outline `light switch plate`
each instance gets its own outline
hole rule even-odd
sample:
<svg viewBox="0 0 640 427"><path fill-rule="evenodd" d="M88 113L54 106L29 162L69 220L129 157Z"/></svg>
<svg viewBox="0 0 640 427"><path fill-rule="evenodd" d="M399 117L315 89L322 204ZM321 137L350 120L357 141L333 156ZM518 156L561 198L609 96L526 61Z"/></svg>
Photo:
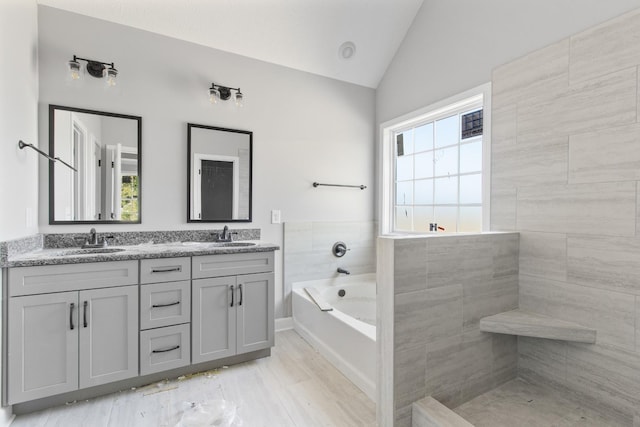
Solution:
<svg viewBox="0 0 640 427"><path fill-rule="evenodd" d="M281 211L279 210L272 210L271 213L271 223L273 224L277 224L281 223Z"/></svg>

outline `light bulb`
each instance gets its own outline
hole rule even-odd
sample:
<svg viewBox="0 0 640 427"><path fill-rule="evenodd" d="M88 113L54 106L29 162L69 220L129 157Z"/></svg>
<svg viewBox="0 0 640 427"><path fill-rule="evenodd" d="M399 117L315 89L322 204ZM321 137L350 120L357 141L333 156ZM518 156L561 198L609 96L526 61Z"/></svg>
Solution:
<svg viewBox="0 0 640 427"><path fill-rule="evenodd" d="M218 95L218 91L213 87L212 86L209 90L209 99L210 103L215 104L217 104L219 96Z"/></svg>
<svg viewBox="0 0 640 427"><path fill-rule="evenodd" d="M118 73L117 69L116 69L112 67L111 68L105 69L106 83L107 85L111 87L116 85L117 83L117 77Z"/></svg>
<svg viewBox="0 0 640 427"><path fill-rule="evenodd" d="M72 80L79 80L81 76L80 71L80 63L74 60L72 60L68 62L68 64L70 75Z"/></svg>
<svg viewBox="0 0 640 427"><path fill-rule="evenodd" d="M242 93L239 88L235 96L235 100L236 106L241 107L243 107L243 98L244 98Z"/></svg>

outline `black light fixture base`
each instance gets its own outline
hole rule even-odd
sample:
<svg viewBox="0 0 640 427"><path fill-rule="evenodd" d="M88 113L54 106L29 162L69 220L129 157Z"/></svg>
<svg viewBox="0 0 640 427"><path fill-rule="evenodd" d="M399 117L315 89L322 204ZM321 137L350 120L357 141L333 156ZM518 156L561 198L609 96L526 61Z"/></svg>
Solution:
<svg viewBox="0 0 640 427"><path fill-rule="evenodd" d="M96 78L102 78L104 74L105 65L102 63L94 61L88 61L86 67L88 73L92 76Z"/></svg>

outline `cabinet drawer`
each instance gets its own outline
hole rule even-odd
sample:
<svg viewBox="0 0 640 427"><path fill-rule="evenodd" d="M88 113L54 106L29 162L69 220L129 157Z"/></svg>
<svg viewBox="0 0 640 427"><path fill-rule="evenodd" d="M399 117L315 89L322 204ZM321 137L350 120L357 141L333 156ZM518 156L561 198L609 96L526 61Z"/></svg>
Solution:
<svg viewBox="0 0 640 427"><path fill-rule="evenodd" d="M190 365L190 324L184 324L182 325L172 326L143 331L140 332L140 371L141 375L145 375Z"/></svg>
<svg viewBox="0 0 640 427"><path fill-rule="evenodd" d="M133 285L138 283L138 261L133 260L129 261L122 261L91 263L70 264L9 268L9 296L14 296L80 290L110 287L115 286Z"/></svg>
<svg viewBox="0 0 640 427"><path fill-rule="evenodd" d="M243 274L247 274L269 272L273 272L273 267L274 257L273 252L257 252L253 253L229 254L199 256L193 257L193 279L203 278L229 276Z"/></svg>
<svg viewBox="0 0 640 427"><path fill-rule="evenodd" d="M140 284L153 283L186 280L190 279L190 257L181 257L178 258L143 259L140 263Z"/></svg>
<svg viewBox="0 0 640 427"><path fill-rule="evenodd" d="M161 327L190 322L191 288L190 281L186 281L150 284L142 285L140 291L140 317L141 321L140 326L141 330Z"/></svg>

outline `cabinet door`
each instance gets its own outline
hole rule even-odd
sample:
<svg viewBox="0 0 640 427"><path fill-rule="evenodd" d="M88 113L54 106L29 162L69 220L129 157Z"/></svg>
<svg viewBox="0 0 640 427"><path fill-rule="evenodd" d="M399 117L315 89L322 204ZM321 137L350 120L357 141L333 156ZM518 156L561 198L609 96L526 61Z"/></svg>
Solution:
<svg viewBox="0 0 640 427"><path fill-rule="evenodd" d="M79 292L80 365L80 388L94 386L137 376L138 372L138 286L127 286L83 291Z"/></svg>
<svg viewBox="0 0 640 427"><path fill-rule="evenodd" d="M274 346L274 276L271 272L261 274L243 275L237 277L238 286L237 323L237 355Z"/></svg>
<svg viewBox="0 0 640 427"><path fill-rule="evenodd" d="M238 302L236 294L236 276L227 277L193 280L192 287L192 363L198 363L217 359L234 355L236 350L236 319L235 306Z"/></svg>
<svg viewBox="0 0 640 427"><path fill-rule="evenodd" d="M78 292L64 292L58 293L10 298L8 305L8 403L13 404L76 390L78 385Z"/></svg>

